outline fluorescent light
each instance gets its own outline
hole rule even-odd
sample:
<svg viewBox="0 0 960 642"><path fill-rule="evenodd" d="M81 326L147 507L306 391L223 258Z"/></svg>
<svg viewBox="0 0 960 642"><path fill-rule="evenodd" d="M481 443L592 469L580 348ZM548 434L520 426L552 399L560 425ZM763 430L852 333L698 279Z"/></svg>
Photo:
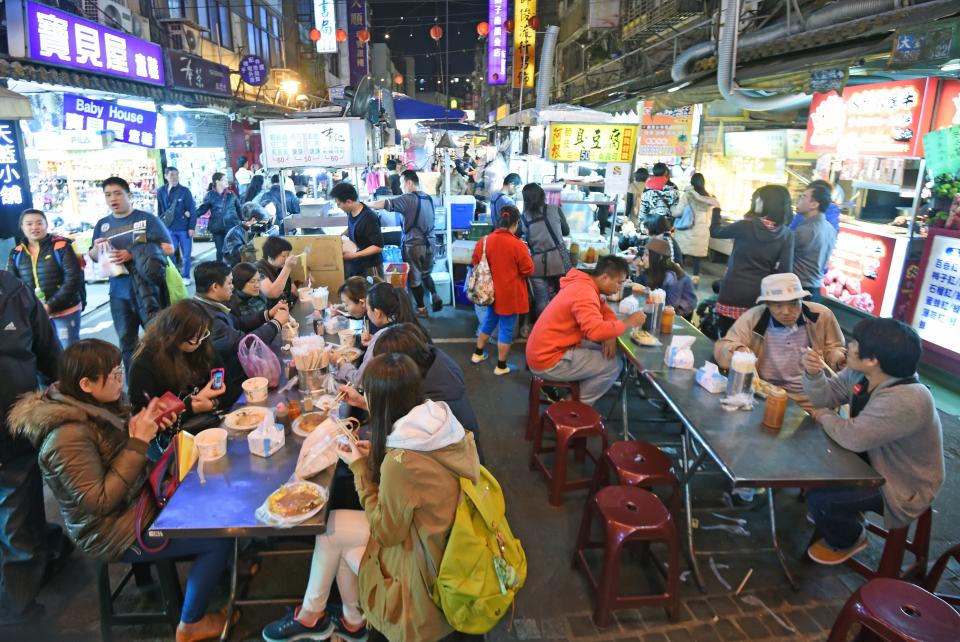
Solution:
<svg viewBox="0 0 960 642"><path fill-rule="evenodd" d="M690 85L691 83L692 82L688 81L681 84L671 88L667 89L667 93L672 93L680 90Z"/></svg>
<svg viewBox="0 0 960 642"><path fill-rule="evenodd" d="M960 59L952 59L940 67L941 71L949 72L954 71L960 71Z"/></svg>

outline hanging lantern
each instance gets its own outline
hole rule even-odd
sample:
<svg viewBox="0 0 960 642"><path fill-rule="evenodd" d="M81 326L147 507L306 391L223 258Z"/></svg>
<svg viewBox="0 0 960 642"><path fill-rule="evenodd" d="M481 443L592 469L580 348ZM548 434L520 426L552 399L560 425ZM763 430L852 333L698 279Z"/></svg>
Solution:
<svg viewBox="0 0 960 642"><path fill-rule="evenodd" d="M357 32L357 38L360 43L365 44L369 42L371 37L369 30L365 29L362 29Z"/></svg>
<svg viewBox="0 0 960 642"><path fill-rule="evenodd" d="M489 32L489 24L486 22L480 22L477 26L477 32L480 37L486 37Z"/></svg>
<svg viewBox="0 0 960 642"><path fill-rule="evenodd" d="M312 28L309 33L309 39L313 42L318 42L321 38L321 32L316 28Z"/></svg>
<svg viewBox="0 0 960 642"><path fill-rule="evenodd" d="M504 30L508 33L512 33L514 29L515 24L513 19L507 19L503 24Z"/></svg>
<svg viewBox="0 0 960 642"><path fill-rule="evenodd" d="M535 31L537 31L540 29L541 23L539 16L534 15L529 18L527 22L528 26Z"/></svg>
<svg viewBox="0 0 960 642"><path fill-rule="evenodd" d="M438 25L433 25L429 31L430 35L433 40L438 41L443 37L443 29Z"/></svg>
<svg viewBox="0 0 960 642"><path fill-rule="evenodd" d="M335 33L336 41L340 43L346 42L348 38L348 35L346 31L342 29L337 29Z"/></svg>
<svg viewBox="0 0 960 642"><path fill-rule="evenodd" d="M395 84L398 85L402 85L403 83L403 76L399 74L396 74L393 79Z"/></svg>

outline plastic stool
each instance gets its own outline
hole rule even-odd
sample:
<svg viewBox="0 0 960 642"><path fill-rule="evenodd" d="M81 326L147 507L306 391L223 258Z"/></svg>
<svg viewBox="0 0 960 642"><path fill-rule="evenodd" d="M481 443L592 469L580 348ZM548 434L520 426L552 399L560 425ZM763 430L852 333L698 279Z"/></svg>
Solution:
<svg viewBox="0 0 960 642"><path fill-rule="evenodd" d="M598 463L600 458L587 450L585 446L585 440L590 437L600 437L602 444L601 457L607 446L607 437L602 418L591 406L575 401L553 403L543 414L537 427L529 465L531 471L539 468L549 482L550 490L550 503L555 506L562 505L564 491L592 487L592 478L567 481L568 454L571 445L575 446L578 461L584 455L589 456L594 463ZM543 446L543 434L548 428L556 432L556 447L548 448ZM550 452L555 453L552 471L548 468L539 455Z"/></svg>
<svg viewBox="0 0 960 642"><path fill-rule="evenodd" d="M867 579L879 577L898 579L921 579L925 576L929 551L930 535L932 523L932 511L929 507L917 520L913 539L908 541L909 526L888 530L870 522L865 522L865 529L883 538L885 543L879 566L874 569L854 558L847 560L844 564ZM909 550L915 557L914 563L906 569L902 569L904 554Z"/></svg>
<svg viewBox="0 0 960 642"><path fill-rule="evenodd" d="M527 426L525 435L525 439L529 441L533 439L538 424L540 420L540 407L545 403L541 396L542 390L544 386L567 389L571 391L572 401L580 401L580 388L578 382L559 382L546 380L539 376L534 375L531 380L529 391L528 413Z"/></svg>
<svg viewBox="0 0 960 642"><path fill-rule="evenodd" d="M941 599L954 606L960 606L960 596L937 593L937 586L948 563L951 558L960 561L960 544L954 546L938 558L927 575L922 585L926 590L934 594Z"/></svg>
<svg viewBox="0 0 960 642"><path fill-rule="evenodd" d="M845 642L852 624L859 623L866 630L889 642L944 642L957 639L960 628L960 615L950 605L923 589L909 583L889 578L876 578L859 587L845 604L830 633L828 642Z"/></svg>
<svg viewBox="0 0 960 642"><path fill-rule="evenodd" d="M176 569L175 560L161 560L153 562L137 564L152 564L157 569L162 611L117 613L114 609L114 602L134 575L133 565L128 569L117 587L113 589L110 584L109 568L110 562L99 562L98 567L98 590L100 614L101 638L106 642L112 639L112 626L117 625L164 623L171 624L175 632L180 620L183 597Z"/></svg>
<svg viewBox="0 0 960 642"><path fill-rule="evenodd" d="M678 520L680 513L680 482L675 472L674 464L670 457L655 445L642 441L620 441L612 444L606 451L598 466L591 491L591 495L609 483L609 474L613 473L618 484L633 486L649 490L658 487L669 486L672 491L670 507L674 520Z"/></svg>
<svg viewBox="0 0 960 642"><path fill-rule="evenodd" d="M612 612L617 609L652 606L664 606L672 622L679 619L679 545L674 522L670 513L659 499L648 491L629 486L609 486L602 489L588 501L578 537L572 567L582 569L597 597L594 621L598 627L607 627ZM647 548L651 542L663 542L668 546L669 556L666 572L655 560L656 569L666 578L666 589L662 594L646 595L621 595L618 588L620 560L625 544L641 541ZM593 576L583 552L590 548L604 548L603 559L599 581ZM599 542L590 540L591 523L594 517L599 517L604 527L604 540Z"/></svg>

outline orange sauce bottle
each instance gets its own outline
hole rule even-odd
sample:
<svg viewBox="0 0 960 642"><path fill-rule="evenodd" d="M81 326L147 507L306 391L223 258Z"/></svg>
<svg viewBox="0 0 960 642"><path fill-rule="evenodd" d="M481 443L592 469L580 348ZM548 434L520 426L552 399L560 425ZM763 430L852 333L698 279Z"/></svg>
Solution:
<svg viewBox="0 0 960 642"><path fill-rule="evenodd" d="M675 318L675 310L673 306L666 305L663 310L661 317L661 325L660 330L661 334L671 334Z"/></svg>
<svg viewBox="0 0 960 642"><path fill-rule="evenodd" d="M764 411L763 424L772 429L779 431L783 423L788 401L787 393L781 388L777 387L771 389L767 396Z"/></svg>

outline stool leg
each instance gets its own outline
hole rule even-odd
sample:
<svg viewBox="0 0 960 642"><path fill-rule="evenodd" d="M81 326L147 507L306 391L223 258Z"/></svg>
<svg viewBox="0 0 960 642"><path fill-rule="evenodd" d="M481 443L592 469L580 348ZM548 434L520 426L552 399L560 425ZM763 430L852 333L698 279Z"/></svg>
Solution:
<svg viewBox="0 0 960 642"><path fill-rule="evenodd" d="M529 441L533 439L540 414L540 400L541 386L535 377L531 382L529 391L528 408L528 416L525 436L525 440Z"/></svg>
<svg viewBox="0 0 960 642"><path fill-rule="evenodd" d="M587 438L578 439L580 438L574 440L574 458L575 462L580 463L584 462L586 458L587 448Z"/></svg>
<svg viewBox="0 0 960 642"><path fill-rule="evenodd" d="M595 623L600 629L608 626L611 612L618 594L619 570L621 544L616 535L608 531L606 539L600 578L597 589L597 604L594 616Z"/></svg>
<svg viewBox="0 0 960 642"><path fill-rule="evenodd" d="M670 597L669 605L666 609L671 622L678 622L680 617L679 596L679 541L674 524L671 524L670 534L667 542L669 553L669 567L667 570L667 592ZM674 498L678 500L678 493L674 491Z"/></svg>
<svg viewBox="0 0 960 642"><path fill-rule="evenodd" d="M109 570L108 564L101 562L98 566L98 576L97 580L99 599L100 623L101 636L104 642L111 642L112 638L112 621L114 613L112 603L112 590L110 585Z"/></svg>
<svg viewBox="0 0 960 642"><path fill-rule="evenodd" d="M610 467L605 453L604 453L597 464L592 484L590 488L588 497L592 497L604 486L609 482L609 473Z"/></svg>
<svg viewBox="0 0 960 642"><path fill-rule="evenodd" d="M856 614L858 605L859 591L857 591L846 603L835 621L828 638L826 642L846 642L850 628L857 620Z"/></svg>
<svg viewBox="0 0 960 642"><path fill-rule="evenodd" d="M895 535L891 532L887 539L875 577L881 577L899 579L906 545L906 529L905 529L902 537Z"/></svg>
<svg viewBox="0 0 960 642"><path fill-rule="evenodd" d="M529 463L529 470L534 471L537 467L536 461L537 455L542 451L542 440L545 422L547 418L546 414L540 416L533 437L532 451Z"/></svg>
<svg viewBox="0 0 960 642"><path fill-rule="evenodd" d="M581 553L587 546L589 542L591 525L592 525L593 511L596 504L595 496L588 499L585 505L577 538L571 566L575 571Z"/></svg>
<svg viewBox="0 0 960 642"><path fill-rule="evenodd" d="M550 504L556 506L561 506L563 502L564 487L567 479L567 465L570 437L570 432L560 427L557 427L557 435L555 455L552 479L550 481Z"/></svg>

